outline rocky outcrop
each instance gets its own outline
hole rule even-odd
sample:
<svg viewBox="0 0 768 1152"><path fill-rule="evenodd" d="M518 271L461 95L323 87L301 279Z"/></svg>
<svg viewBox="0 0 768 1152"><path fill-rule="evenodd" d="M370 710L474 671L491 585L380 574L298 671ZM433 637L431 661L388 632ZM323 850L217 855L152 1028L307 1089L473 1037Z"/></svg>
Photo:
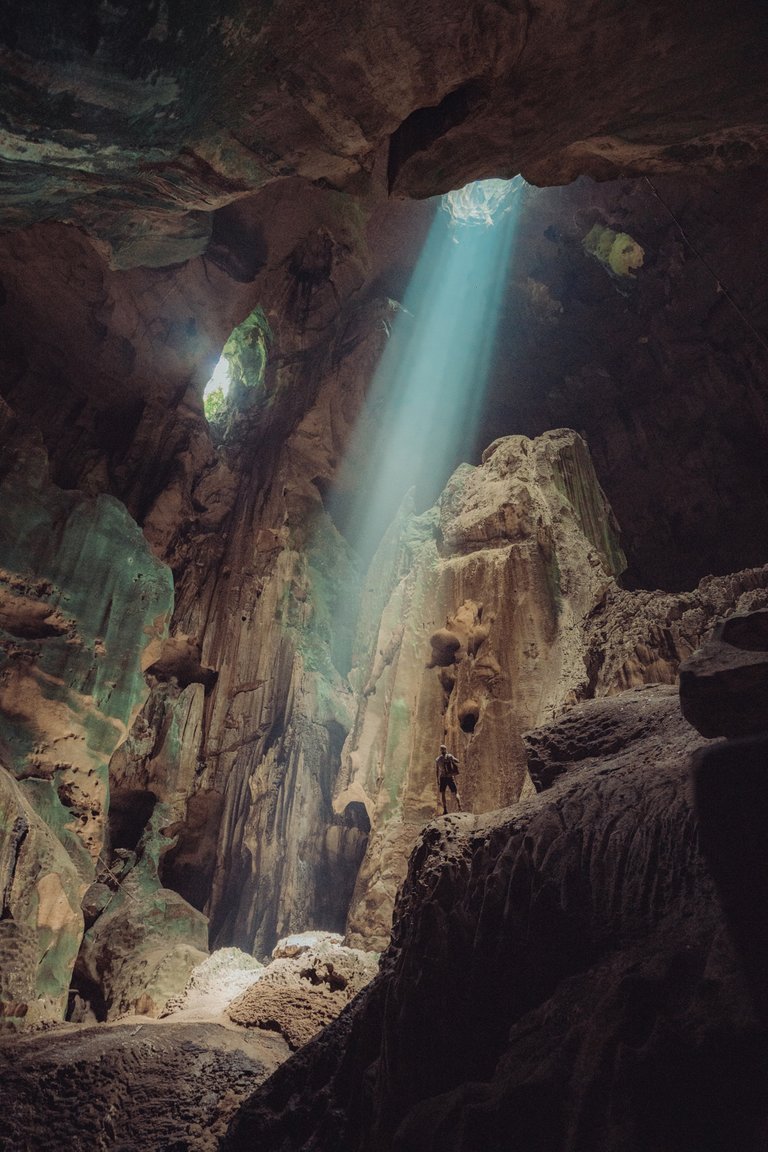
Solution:
<svg viewBox="0 0 768 1152"><path fill-rule="evenodd" d="M3 603L1 729L16 778L39 795L37 802L85 870L96 860L104 842L108 760L125 737L148 691L141 672L158 654L172 604L171 573L152 557L138 528L118 501L105 495L91 500L48 484L45 454L34 440L17 438L8 447L0 495L4 505L2 595Z"/></svg>
<svg viewBox="0 0 768 1152"><path fill-rule="evenodd" d="M676 684L679 676L686 682L685 693L692 678L682 674L696 649L707 651L711 632L734 627L724 621L732 615L737 616L768 607L768 565L717 577L705 577L693 590L674 594L657 591L630 591L618 588L609 589L604 599L585 622L586 661L589 684L588 695L605 696L645 684L659 683ZM722 731L705 731L705 735L723 735Z"/></svg>
<svg viewBox="0 0 768 1152"><path fill-rule="evenodd" d="M8 1149L46 1146L53 1126L59 1146L79 1150L89 1144L109 1146L127 1142L156 1152L181 1145L193 1152L215 1152L237 1107L287 1056L338 1014L374 976L379 958L343 947L340 935L307 933L280 940L267 967L233 947L215 952L193 968L182 994L171 999L160 1021L148 1018L149 998L136 1008L143 1014L129 1015L109 1027L64 1025L42 1037L0 1036L0 1077L5 1105L3 1136ZM154 924L141 927L135 918L133 926L137 958L148 959L144 943ZM116 940L116 953L128 937L116 926L103 938ZM137 883L124 888L123 902L140 894ZM149 990L152 972L146 971L142 983ZM153 915L145 900L144 911L150 921Z"/></svg>
<svg viewBox="0 0 768 1152"><path fill-rule="evenodd" d="M346 1016L290 1061L242 1110L224 1146L231 1150L261 1145L348 1149L471 1149L520 1145L549 1152L582 1144L638 1150L661 1143L672 1149L725 1146L733 1139L735 1115L740 1147L757 1149L765 1124L764 1049L697 840L687 783L688 754L701 742L682 718L674 689L662 686L578 706L582 734L577 762L564 763L564 776L540 796L491 817L458 815L428 826L416 850L398 907L392 944L379 979ZM551 728L550 748L567 747L568 731ZM651 732L637 724L637 707L655 715ZM316 1075L311 1100L303 1086Z"/></svg>
<svg viewBox="0 0 768 1152"><path fill-rule="evenodd" d="M33 1026L43 1020L62 1019L66 1008L72 971L83 934L83 916L80 909L83 881L74 861L52 829L35 810L33 798L28 798L7 769L0 767L0 889L3 913L0 919L0 1027L14 1023Z"/></svg>
<svg viewBox="0 0 768 1152"><path fill-rule="evenodd" d="M683 714L703 735L732 737L756 735L768 730L768 610L734 614L717 626L711 637L680 669L680 695Z"/></svg>
<svg viewBox="0 0 768 1152"><path fill-rule="evenodd" d="M300 1048L339 1015L342 1010L377 974L379 955L343 946L342 936L326 933L305 933L289 937L275 947L272 962L245 991L227 1006L227 1014L233 1023L276 1031L282 1035L292 1050Z"/></svg>
<svg viewBox="0 0 768 1152"><path fill-rule="evenodd" d="M554 714L563 703L586 693L582 621L599 605L623 565L615 528L583 443L575 433L561 430L531 441L519 436L497 441L485 452L482 468L461 467L450 480L437 509L418 518L404 516L390 531L370 570L363 595L356 663L350 678L363 692L353 731L345 745L334 807L341 813L350 804L364 804L373 830L359 877L348 923L350 940L385 947L397 888L405 874L405 862L424 822L436 813L438 804L434 760L442 741L460 758L462 801L470 811L488 811L516 801L530 787L520 733Z"/></svg>
<svg viewBox="0 0 768 1152"><path fill-rule="evenodd" d="M768 816L768 715L766 708L768 685L766 610L734 614L716 628L711 638L681 668L680 690L683 713L704 735L724 735L733 738L701 752L694 759L693 772L695 801L701 827L702 845L717 886L733 938L737 944L754 1003L764 1028L768 1019L768 997L764 973L768 958L768 924L764 912L767 893L764 827Z"/></svg>
<svg viewBox="0 0 768 1152"><path fill-rule="evenodd" d="M154 1017L162 1014L169 1001L183 993L192 970L205 959L208 949L208 918L188 904L177 892L163 888L158 878L159 856L169 842L163 831L168 808L161 804L154 809L135 853L124 849L116 855L122 869L106 868L90 893L95 899L86 903L88 922L73 974L73 988L97 1020L113 1019L132 1012ZM77 1004L69 1018L78 1019L82 1015Z"/></svg>

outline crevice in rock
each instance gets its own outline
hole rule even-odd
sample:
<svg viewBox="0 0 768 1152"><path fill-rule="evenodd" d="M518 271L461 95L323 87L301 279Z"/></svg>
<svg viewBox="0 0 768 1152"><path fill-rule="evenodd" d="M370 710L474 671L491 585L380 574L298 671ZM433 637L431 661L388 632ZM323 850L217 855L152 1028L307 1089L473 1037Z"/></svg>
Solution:
<svg viewBox="0 0 768 1152"><path fill-rule="evenodd" d="M158 800L154 792L135 789L116 789L111 793L108 824L109 847L112 853L121 848L132 852L136 850Z"/></svg>
<svg viewBox="0 0 768 1152"><path fill-rule="evenodd" d="M449 93L436 106L417 109L404 120L390 137L387 175L390 192L401 169L411 156L427 149L446 133L464 122L482 99L483 87L480 81L472 80Z"/></svg>

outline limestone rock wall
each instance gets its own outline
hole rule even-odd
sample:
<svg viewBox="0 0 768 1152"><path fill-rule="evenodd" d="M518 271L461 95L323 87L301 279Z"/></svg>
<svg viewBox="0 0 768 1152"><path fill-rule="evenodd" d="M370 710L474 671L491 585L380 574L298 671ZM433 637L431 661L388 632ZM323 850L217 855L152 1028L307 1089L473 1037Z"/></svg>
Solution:
<svg viewBox="0 0 768 1152"><path fill-rule="evenodd" d="M421 828L439 809L434 762L442 741L461 760L460 795L468 811L491 811L518 800L530 787L521 733L552 716L563 703L587 694L583 621L601 602L624 563L610 514L582 440L573 432L557 431L533 441L514 436L495 443L485 452L482 467L462 466L450 480L437 509L414 519L403 512L371 566L363 596L356 665L350 677L362 694L353 730L345 745L334 807L342 813L349 804L364 804L373 830L348 920L350 939L386 946L396 891L404 876L407 857Z"/></svg>
<svg viewBox="0 0 768 1152"><path fill-rule="evenodd" d="M2 893L2 916L0 920L0 1026L16 1023L34 1025L42 1020L63 1019L72 972L83 933L83 919L80 903L84 885L75 863L53 830L35 810L33 797L26 796L7 767L0 767L0 889Z"/></svg>
<svg viewBox="0 0 768 1152"><path fill-rule="evenodd" d="M3 515L0 544L0 730L3 752L4 819L0 822L3 862L3 936L12 953L5 952L4 1009L12 1016L45 1012L61 1019L83 927L80 899L96 873L106 849L110 757L126 736L148 692L141 671L159 653L173 602L170 571L152 556L141 533L122 505L109 495L88 499L78 492L65 492L48 482L46 455L37 437L23 432L3 405L4 456L0 487Z"/></svg>

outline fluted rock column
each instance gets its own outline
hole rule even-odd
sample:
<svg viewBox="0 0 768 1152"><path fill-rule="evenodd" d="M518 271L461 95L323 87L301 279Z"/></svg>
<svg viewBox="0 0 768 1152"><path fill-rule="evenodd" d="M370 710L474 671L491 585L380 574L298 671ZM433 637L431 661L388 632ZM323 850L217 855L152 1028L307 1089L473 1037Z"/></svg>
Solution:
<svg viewBox="0 0 768 1152"><path fill-rule="evenodd" d="M486 450L481 467L461 466L450 479L437 508L417 518L402 512L372 563L363 598L353 680L361 695L354 728L346 744L335 806L342 813L350 803L364 804L373 829L350 912L348 930L354 945L385 946L396 890L404 876L408 855L422 825L440 812L434 764L441 741L460 759L459 789L465 808L479 813L509 805L531 790L521 733L549 719L561 704L587 695L587 675L582 621L601 599L624 565L615 523L596 478L586 446L576 433L560 429L533 440L521 436L499 439Z"/></svg>

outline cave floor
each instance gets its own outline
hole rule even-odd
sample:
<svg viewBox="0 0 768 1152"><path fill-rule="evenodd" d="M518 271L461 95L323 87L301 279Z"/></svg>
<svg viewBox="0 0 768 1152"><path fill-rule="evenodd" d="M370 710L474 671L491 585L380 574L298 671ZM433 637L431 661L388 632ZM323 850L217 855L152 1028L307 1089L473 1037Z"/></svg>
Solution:
<svg viewBox="0 0 768 1152"><path fill-rule="evenodd" d="M4 1133L0 1146L7 1152L32 1152L52 1148L72 1152L104 1150L111 1152L203 1152L217 1148L235 1110L291 1053L281 1036L259 1029L246 1029L202 1011L164 1020L135 1016L111 1024L58 1026L50 1031L0 1036L0 1100Z"/></svg>

